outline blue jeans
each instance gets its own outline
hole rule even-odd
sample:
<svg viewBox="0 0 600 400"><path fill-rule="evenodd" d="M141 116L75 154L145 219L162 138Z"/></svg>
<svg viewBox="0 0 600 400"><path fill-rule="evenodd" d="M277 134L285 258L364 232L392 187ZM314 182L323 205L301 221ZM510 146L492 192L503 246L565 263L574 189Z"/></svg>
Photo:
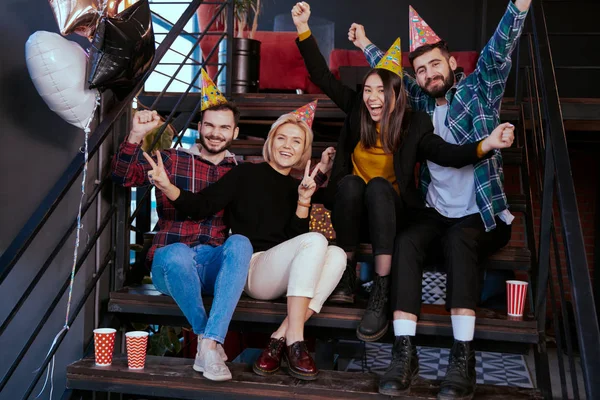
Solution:
<svg viewBox="0 0 600 400"><path fill-rule="evenodd" d="M222 246L199 245L192 248L182 243L176 243L157 249L153 260L151 277L156 288L161 293L172 296L193 328L194 333L201 334L206 338L223 343L229 324L246 282L250 261L253 251L250 241L243 235L231 235ZM209 317L204 309L202 294L214 295Z"/></svg>

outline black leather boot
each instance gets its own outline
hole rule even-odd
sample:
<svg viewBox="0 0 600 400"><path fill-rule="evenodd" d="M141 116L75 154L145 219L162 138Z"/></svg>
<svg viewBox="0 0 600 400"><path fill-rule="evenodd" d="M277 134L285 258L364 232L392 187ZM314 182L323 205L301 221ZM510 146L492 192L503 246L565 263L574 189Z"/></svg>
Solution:
<svg viewBox="0 0 600 400"><path fill-rule="evenodd" d="M389 306L390 276L383 276L375 275L372 290L369 297L367 308L357 329L357 337L361 340L369 342L376 341L385 335L388 329L389 321L388 322Z"/></svg>
<svg viewBox="0 0 600 400"><path fill-rule="evenodd" d="M354 304L354 297L356 281L356 261L352 260L347 261L346 269L341 279L336 287L328 299L328 302L335 303L350 304Z"/></svg>
<svg viewBox="0 0 600 400"><path fill-rule="evenodd" d="M438 400L469 400L473 398L476 384L476 373L475 366L476 364L475 353L472 342L465 342L455 340L449 358L449 364L446 375L440 386L440 390L437 397Z"/></svg>
<svg viewBox="0 0 600 400"><path fill-rule="evenodd" d="M407 336L396 336L392 351L392 360L384 375L381 377L379 385L379 393L391 396L400 396L408 392L412 383L417 379L419 370L417 350L411 341L413 337Z"/></svg>

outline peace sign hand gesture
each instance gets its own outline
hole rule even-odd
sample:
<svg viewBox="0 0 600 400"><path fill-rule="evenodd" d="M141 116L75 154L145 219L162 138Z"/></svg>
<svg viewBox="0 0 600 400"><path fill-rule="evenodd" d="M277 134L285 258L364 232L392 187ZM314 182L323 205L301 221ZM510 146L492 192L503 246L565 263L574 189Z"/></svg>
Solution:
<svg viewBox="0 0 600 400"><path fill-rule="evenodd" d="M316 189L316 184L314 178L320 169L315 168L311 175L310 171L310 167L311 163L309 159L306 166L304 176L298 188L299 201L305 203L310 203L311 198L314 193Z"/></svg>
<svg viewBox="0 0 600 400"><path fill-rule="evenodd" d="M179 195L179 189L172 185L170 181L164 166L160 152L158 150L154 153L157 158L157 163L145 152L143 152L143 155L151 166L152 170L148 171L148 177L150 184L154 185L160 190L165 193L170 200L175 200ZM170 197L176 193L176 196L173 198Z"/></svg>

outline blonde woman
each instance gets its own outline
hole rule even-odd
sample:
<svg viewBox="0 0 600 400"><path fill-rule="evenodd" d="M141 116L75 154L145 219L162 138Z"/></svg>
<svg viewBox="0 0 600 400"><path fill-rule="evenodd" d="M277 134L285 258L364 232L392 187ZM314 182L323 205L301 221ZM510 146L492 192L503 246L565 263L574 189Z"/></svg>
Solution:
<svg viewBox="0 0 600 400"><path fill-rule="evenodd" d="M305 321L320 310L323 304L340 280L346 266L346 255L342 249L328 245L327 239L319 233L309 233L309 214L312 196L317 188L315 180L325 182L325 175L331 167L334 150L330 148L324 151L321 161L311 174L310 171L313 134L308 123L293 114L284 114L273 124L263 147L264 162L257 164L246 163L235 168L216 183L199 193L183 191L171 184L162 167L160 157L152 172L156 186L166 194L178 211L194 219L199 219L225 208L226 221L233 233L247 236L255 249L251 259L245 291L251 297L262 300L272 300L287 294L288 315L276 332L272 334L268 345L254 365L254 371L260 375L274 374L280 367L282 357L286 357L289 374L299 379L310 380L316 379L318 371L304 341L303 331ZM290 177L292 168L305 168L305 173L301 183Z"/></svg>

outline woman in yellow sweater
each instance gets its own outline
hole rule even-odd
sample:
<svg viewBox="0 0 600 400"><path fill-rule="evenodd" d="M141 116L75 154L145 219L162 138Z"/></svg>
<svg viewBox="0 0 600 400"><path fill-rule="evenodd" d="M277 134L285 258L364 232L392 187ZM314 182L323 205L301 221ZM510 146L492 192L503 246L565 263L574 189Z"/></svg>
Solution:
<svg viewBox="0 0 600 400"><path fill-rule="evenodd" d="M325 192L325 206L332 211L333 226L336 231L336 244L347 253L347 267L340 283L329 298L331 302L353 302L356 277L355 249L361 241L371 243L375 260L375 279L366 311L357 330L357 335L361 340L374 341L382 337L388 329L388 302L393 245L396 234L404 225L410 211L424 207L423 199L416 186L414 172L417 161L430 160L442 166L459 168L477 162L493 149L507 147L511 144L502 140L502 125L483 141L461 146L450 144L435 134L431 119L426 113L407 110L407 101L402 79L399 38L375 68L366 75L361 93L343 85L331 73L308 26L310 7L306 2L299 2L293 8L291 13L299 35L296 42L303 57L311 79L347 115L338 140L337 151L329 183Z"/></svg>

